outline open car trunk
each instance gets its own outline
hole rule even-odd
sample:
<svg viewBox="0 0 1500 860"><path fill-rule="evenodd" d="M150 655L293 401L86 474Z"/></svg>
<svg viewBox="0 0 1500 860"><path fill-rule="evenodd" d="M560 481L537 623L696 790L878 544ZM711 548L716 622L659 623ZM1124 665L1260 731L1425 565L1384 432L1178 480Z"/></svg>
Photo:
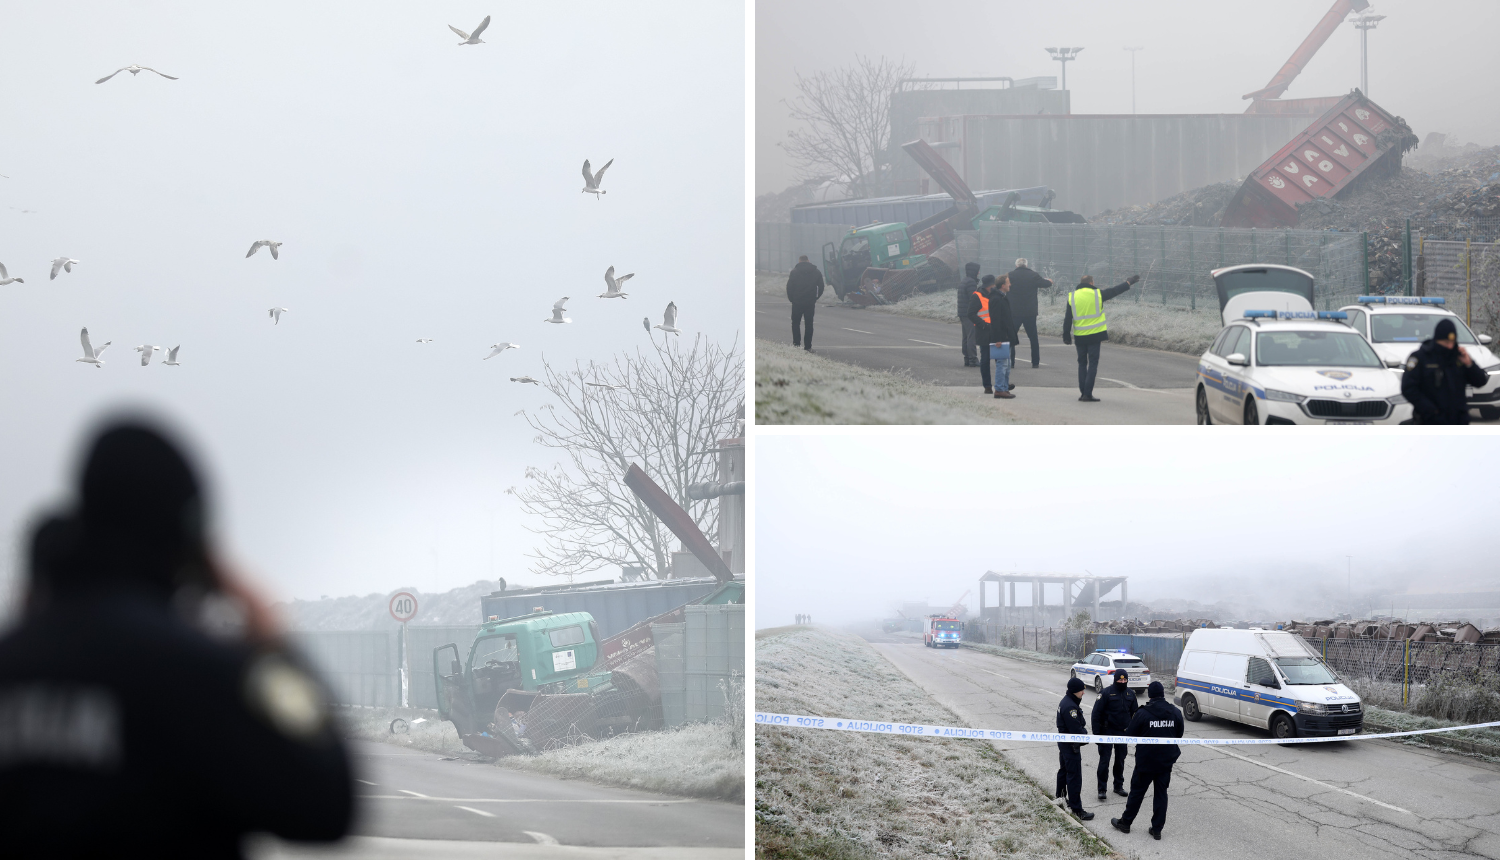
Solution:
<svg viewBox="0 0 1500 860"><path fill-rule="evenodd" d="M1212 274L1218 295L1223 325L1242 319L1246 310L1299 311L1312 311L1314 307L1314 277L1306 271L1289 266L1269 264L1250 264L1217 269Z"/></svg>

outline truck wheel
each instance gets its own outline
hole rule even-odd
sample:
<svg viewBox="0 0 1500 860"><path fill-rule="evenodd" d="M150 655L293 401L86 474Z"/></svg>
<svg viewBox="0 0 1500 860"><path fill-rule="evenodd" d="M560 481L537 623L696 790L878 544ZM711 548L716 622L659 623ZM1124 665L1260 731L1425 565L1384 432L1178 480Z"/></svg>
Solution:
<svg viewBox="0 0 1500 860"><path fill-rule="evenodd" d="M1285 714L1278 713L1271 719L1270 728L1272 736L1278 739L1285 739L1297 737L1297 732L1295 724L1291 718Z"/></svg>
<svg viewBox="0 0 1500 860"><path fill-rule="evenodd" d="M1182 698L1182 706L1185 719L1188 721L1196 722L1201 720L1202 714L1196 701L1196 698L1191 694L1185 694Z"/></svg>
<svg viewBox="0 0 1500 860"><path fill-rule="evenodd" d="M1212 420L1207 401L1206 391L1203 385L1199 385L1196 394L1196 406L1197 424L1202 425L1212 425Z"/></svg>
<svg viewBox="0 0 1500 860"><path fill-rule="evenodd" d="M1247 398L1244 410L1244 417L1243 421L1244 425L1259 425L1260 421L1257 408L1254 397L1252 396Z"/></svg>

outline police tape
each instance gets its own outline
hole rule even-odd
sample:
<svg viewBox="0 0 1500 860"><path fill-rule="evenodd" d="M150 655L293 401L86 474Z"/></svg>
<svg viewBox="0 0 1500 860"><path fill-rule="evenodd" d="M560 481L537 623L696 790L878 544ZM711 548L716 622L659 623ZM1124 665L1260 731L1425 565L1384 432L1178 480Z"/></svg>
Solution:
<svg viewBox="0 0 1500 860"><path fill-rule="evenodd" d="M1053 743L1183 745L1237 745L1318 743L1336 741L1386 739L1500 726L1500 721L1460 726L1384 733L1285 738L1165 738L1118 735L1095 735L980 729L964 727L853 720L760 712L755 712L755 725L871 733L930 738L951 738Z"/></svg>

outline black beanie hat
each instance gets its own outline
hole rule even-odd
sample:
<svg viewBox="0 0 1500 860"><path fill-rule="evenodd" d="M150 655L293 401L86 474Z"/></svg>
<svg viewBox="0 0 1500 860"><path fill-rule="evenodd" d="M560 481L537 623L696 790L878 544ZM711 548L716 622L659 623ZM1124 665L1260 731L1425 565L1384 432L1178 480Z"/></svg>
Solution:
<svg viewBox="0 0 1500 860"><path fill-rule="evenodd" d="M1128 681L1128 671L1122 668L1115 670L1113 674L1116 681L1117 681L1123 677Z"/></svg>
<svg viewBox="0 0 1500 860"><path fill-rule="evenodd" d="M965 271L970 277L977 276L980 270L980 265L976 262L970 262L965 265Z"/></svg>
<svg viewBox="0 0 1500 860"><path fill-rule="evenodd" d="M981 286L988 286L996 282L996 278L994 275L985 275L981 282Z"/></svg>
<svg viewBox="0 0 1500 860"><path fill-rule="evenodd" d="M1164 688L1160 682L1154 681L1147 686L1148 699L1160 699L1164 698Z"/></svg>
<svg viewBox="0 0 1500 860"><path fill-rule="evenodd" d="M1086 684L1078 678L1070 678L1067 684L1067 690L1070 695L1086 689Z"/></svg>
<svg viewBox="0 0 1500 860"><path fill-rule="evenodd" d="M1434 332L1434 340L1444 340L1451 336L1456 334L1456 326L1454 322L1451 318L1444 317L1437 322Z"/></svg>

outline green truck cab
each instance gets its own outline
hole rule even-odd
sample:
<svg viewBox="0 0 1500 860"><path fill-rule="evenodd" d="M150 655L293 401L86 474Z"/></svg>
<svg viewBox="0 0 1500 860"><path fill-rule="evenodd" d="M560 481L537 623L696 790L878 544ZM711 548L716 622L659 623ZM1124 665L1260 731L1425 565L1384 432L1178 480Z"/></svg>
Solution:
<svg viewBox="0 0 1500 860"><path fill-rule="evenodd" d="M824 277L839 297L859 284L866 269L872 268L889 269L915 268L925 260L925 255L911 255L911 241L906 223L895 222L854 228L841 241L836 252L832 242L825 243L823 250Z"/></svg>

